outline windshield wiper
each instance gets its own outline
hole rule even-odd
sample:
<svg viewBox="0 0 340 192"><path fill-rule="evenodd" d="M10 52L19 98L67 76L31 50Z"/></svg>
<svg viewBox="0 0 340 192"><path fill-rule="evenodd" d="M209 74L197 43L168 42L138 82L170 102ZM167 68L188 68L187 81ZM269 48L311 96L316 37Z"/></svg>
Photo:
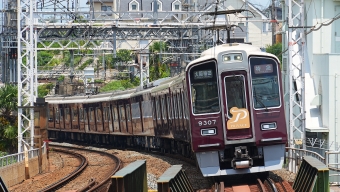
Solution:
<svg viewBox="0 0 340 192"><path fill-rule="evenodd" d="M254 90L254 98L257 100L255 101L259 103L263 106L261 107L264 107L267 112L268 110L268 108L266 106L257 95L255 89Z"/></svg>

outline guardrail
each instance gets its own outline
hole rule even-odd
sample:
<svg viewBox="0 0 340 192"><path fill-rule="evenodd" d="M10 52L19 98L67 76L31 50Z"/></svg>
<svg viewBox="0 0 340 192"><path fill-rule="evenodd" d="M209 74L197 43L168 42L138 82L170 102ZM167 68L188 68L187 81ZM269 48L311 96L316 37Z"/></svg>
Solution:
<svg viewBox="0 0 340 192"><path fill-rule="evenodd" d="M12 154L1 157L0 158L0 167L2 167L15 163L23 161L25 158L25 152L21 152L21 153ZM35 149L32 149L27 151L29 159L35 157L39 156L39 148ZM42 147L42 152L43 154L46 153L46 143L45 141Z"/></svg>
<svg viewBox="0 0 340 192"><path fill-rule="evenodd" d="M137 160L120 170L111 177L112 181L111 185L109 189L110 192L147 192L147 179L146 164L146 160Z"/></svg>
<svg viewBox="0 0 340 192"><path fill-rule="evenodd" d="M324 192L328 192L330 191L329 184L329 170L327 166L316 158L309 156L305 156L303 159L297 175L293 184L293 189L296 191L303 191Z"/></svg>
<svg viewBox="0 0 340 192"><path fill-rule="evenodd" d="M182 165L173 165L173 166L166 170L160 177L157 181L157 186L158 192L181 191L192 192L194 192L194 190L193 189L188 178L182 169Z"/></svg>

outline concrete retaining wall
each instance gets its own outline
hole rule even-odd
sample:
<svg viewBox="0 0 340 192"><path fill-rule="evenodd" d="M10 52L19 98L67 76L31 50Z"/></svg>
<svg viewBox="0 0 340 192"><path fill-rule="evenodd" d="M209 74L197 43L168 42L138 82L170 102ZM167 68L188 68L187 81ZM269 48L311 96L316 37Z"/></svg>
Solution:
<svg viewBox="0 0 340 192"><path fill-rule="evenodd" d="M3 179L7 187L11 187L12 186L20 183L25 180L25 161L13 164L4 167L0 167L0 175ZM29 176L30 178L38 174L39 174L39 170L38 157L34 157L34 158L29 159ZM48 165L47 156L47 154L43 154L42 159L42 171L43 173L46 169Z"/></svg>

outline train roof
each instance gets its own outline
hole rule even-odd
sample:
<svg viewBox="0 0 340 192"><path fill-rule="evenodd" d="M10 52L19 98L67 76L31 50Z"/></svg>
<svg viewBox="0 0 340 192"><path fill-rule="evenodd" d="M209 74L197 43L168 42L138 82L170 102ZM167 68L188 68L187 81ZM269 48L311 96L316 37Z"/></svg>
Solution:
<svg viewBox="0 0 340 192"><path fill-rule="evenodd" d="M251 55L262 55L269 56L273 57L277 59L277 58L275 55L261 51L262 50L258 47L253 45L248 44L236 43L232 43L228 44L224 44L213 47L206 50L202 52L200 58L190 62L186 67L186 72L190 66L194 63L200 62L203 61L215 58L220 54L218 53L229 51L244 51L248 54L247 55L253 54Z"/></svg>

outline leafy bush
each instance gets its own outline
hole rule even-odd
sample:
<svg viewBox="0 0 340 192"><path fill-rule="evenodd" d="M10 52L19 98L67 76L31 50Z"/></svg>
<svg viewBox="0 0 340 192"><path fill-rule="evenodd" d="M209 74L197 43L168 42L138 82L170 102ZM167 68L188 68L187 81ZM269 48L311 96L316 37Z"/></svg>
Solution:
<svg viewBox="0 0 340 192"><path fill-rule="evenodd" d="M38 88L38 97L42 97L40 98L44 97L50 92L53 87L53 83L49 83L47 84L39 85Z"/></svg>
<svg viewBox="0 0 340 192"><path fill-rule="evenodd" d="M45 51L39 51L37 55L37 65L40 66L44 66L53 58L53 54L49 52Z"/></svg>
<svg viewBox="0 0 340 192"><path fill-rule="evenodd" d="M118 80L112 81L107 84L100 89L101 92L113 91L118 90L123 90L135 87L136 86L132 83L131 83L129 79L125 79L127 80Z"/></svg>
<svg viewBox="0 0 340 192"><path fill-rule="evenodd" d="M279 58L281 64L282 62L282 43L277 43L273 45L267 45L266 48L266 52L271 53L275 55Z"/></svg>

